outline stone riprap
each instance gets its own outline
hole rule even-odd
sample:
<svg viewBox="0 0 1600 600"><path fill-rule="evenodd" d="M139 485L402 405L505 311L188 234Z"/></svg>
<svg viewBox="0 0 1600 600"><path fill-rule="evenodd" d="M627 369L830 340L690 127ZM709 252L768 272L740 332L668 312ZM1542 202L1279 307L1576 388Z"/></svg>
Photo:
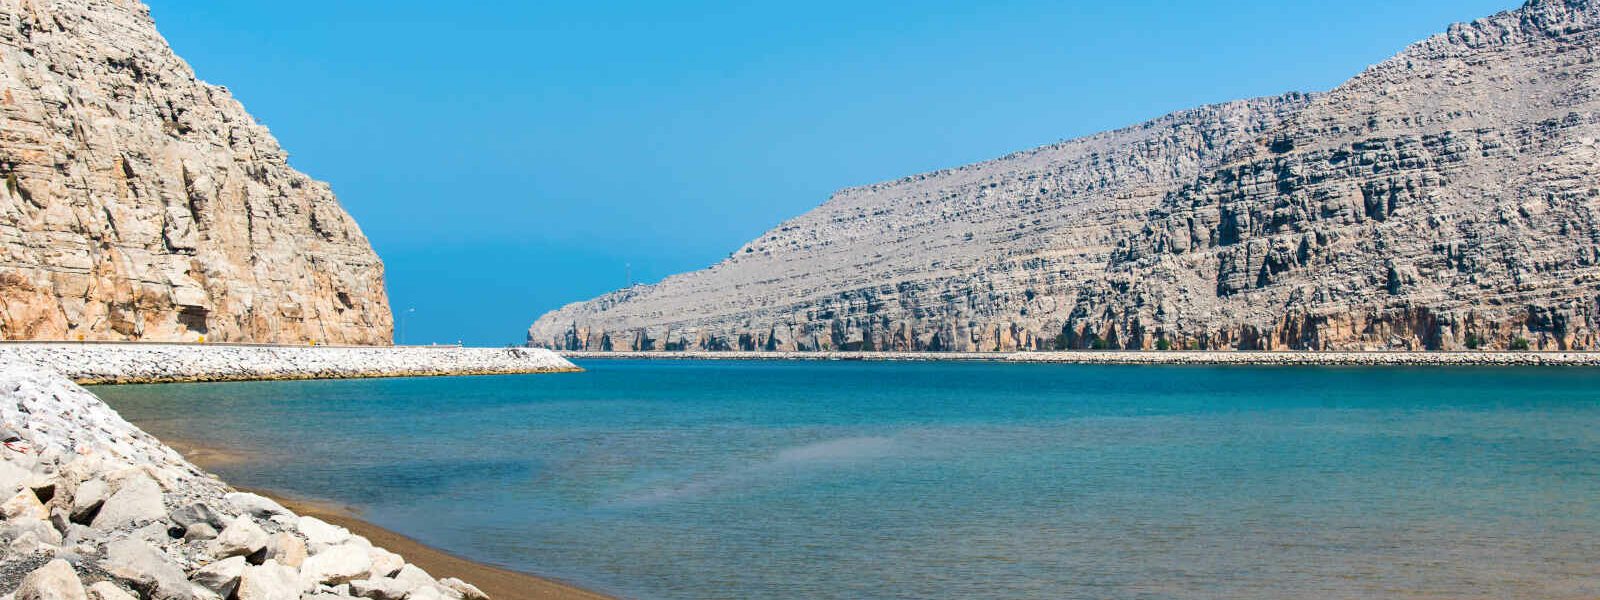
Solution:
<svg viewBox="0 0 1600 600"><path fill-rule="evenodd" d="M225 88L202 82L160 35L146 5L136 0L0 0L0 291L0 339L131 340L357 344L389 344L393 322L384 287L384 268L364 235L326 185L290 167L286 150Z"/></svg>
<svg viewBox="0 0 1600 600"><path fill-rule="evenodd" d="M321 347L202 345L184 344L0 343L0 363L21 363L55 370L80 383L150 383L161 382L317 379L571 372L580 369L549 350L522 348L403 347Z"/></svg>
<svg viewBox="0 0 1600 600"><path fill-rule="evenodd" d="M1241 351L1088 351L957 353L899 352L751 352L729 351L639 352L602 352L564 351L560 355L572 359L744 360L871 361L973 361L1084 364L1332 365L1505 366L1600 366L1600 353L1592 352L1320 352L1298 351L1263 352Z"/></svg>
<svg viewBox="0 0 1600 600"><path fill-rule="evenodd" d="M989 351L1074 349L1327 350L1600 350L1600 73L1600 0L1532 0L1519 9L1451 27L1329 91L1236 102L1176 113L1141 125L1026 151L992 161L841 191L818 208L773 228L712 267L561 308L541 317L527 332L532 345L572 350Z"/></svg>
<svg viewBox="0 0 1600 600"><path fill-rule="evenodd" d="M298 598L366 598L378 600L480 600L485 596L469 583L435 578L399 557L344 529L310 517L298 516L268 498L236 491L183 459L178 453L120 417L102 401L57 372L26 365L0 364L0 426L7 443L0 453L0 597L26 599L292 600Z"/></svg>

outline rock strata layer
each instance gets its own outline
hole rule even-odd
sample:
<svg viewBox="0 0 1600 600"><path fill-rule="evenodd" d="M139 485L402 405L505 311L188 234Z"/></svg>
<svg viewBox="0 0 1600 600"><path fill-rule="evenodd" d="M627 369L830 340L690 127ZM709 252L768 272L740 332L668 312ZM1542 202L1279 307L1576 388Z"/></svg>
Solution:
<svg viewBox="0 0 1600 600"><path fill-rule="evenodd" d="M343 529L309 517L299 516L265 497L233 491L115 413L99 399L57 373L28 366L0 364L0 424L9 443L0 452L0 515L0 596L22 600L129 600L138 598L168 600L292 600L302 598L377 598L383 600L482 600L483 594L460 580L437 580L405 560Z"/></svg>
<svg viewBox="0 0 1600 600"><path fill-rule="evenodd" d="M839 192L821 207L773 229L708 269L626 289L546 314L529 329L528 341L537 346L588 351L996 351L1074 349L1419 350L1600 348L1600 83L1600 7L1592 0L1534 0L1518 10L1451 27L1329 92L1244 101L1181 112L1138 126L1023 152L992 161Z"/></svg>
<svg viewBox="0 0 1600 600"><path fill-rule="evenodd" d="M383 267L360 230L326 186L292 169L276 140L223 88L202 82L159 34L146 6L136 0L0 0L0 277L0 339L235 341L388 345L392 323L383 283Z"/></svg>
<svg viewBox="0 0 1600 600"><path fill-rule="evenodd" d="M399 347L372 348L285 347L159 344L0 343L0 363L24 364L59 372L79 383L146 383L169 382L363 378L572 372L581 370L550 350L522 348Z"/></svg>

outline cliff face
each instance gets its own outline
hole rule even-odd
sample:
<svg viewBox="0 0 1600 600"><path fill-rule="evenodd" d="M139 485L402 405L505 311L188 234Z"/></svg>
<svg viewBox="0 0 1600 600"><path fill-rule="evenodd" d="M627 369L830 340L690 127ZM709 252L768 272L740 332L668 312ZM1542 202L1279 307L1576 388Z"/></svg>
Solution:
<svg viewBox="0 0 1600 600"><path fill-rule="evenodd" d="M389 344L392 323L383 284L383 266L354 222L341 208L328 187L290 168L278 143L222 88L201 82L158 33L146 7L135 0L0 0L0 217L0 339L194 340L307 343Z"/></svg>
<svg viewBox="0 0 1600 600"><path fill-rule="evenodd" d="M1600 349L1600 120L1595 61L1600 51L1600 9L1589 0L1535 0L1518 10L1448 29L1327 93L1238 102L1171 115L1144 125L1025 152L994 161L841 192L817 209L769 232L711 268L574 304L543 316L528 332L532 345L589 350L744 349L767 350L994 350L1076 348L1316 349L1320 350L1497 348Z"/></svg>

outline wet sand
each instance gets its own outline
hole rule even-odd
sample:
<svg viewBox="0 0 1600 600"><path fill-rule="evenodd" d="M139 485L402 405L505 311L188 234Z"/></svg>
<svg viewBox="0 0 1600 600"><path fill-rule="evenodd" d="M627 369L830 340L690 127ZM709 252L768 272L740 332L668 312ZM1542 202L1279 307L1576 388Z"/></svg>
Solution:
<svg viewBox="0 0 1600 600"><path fill-rule="evenodd" d="M493 600L606 600L610 597L587 591L556 581L460 558L362 520L350 509L332 504L286 498L264 490L249 490L272 498L296 513L317 518L346 528L356 534L366 537L375 545L396 553L437 578L455 577L477 586Z"/></svg>
<svg viewBox="0 0 1600 600"><path fill-rule="evenodd" d="M587 591L561 582L462 558L362 520L355 509L332 503L286 497L268 490L237 488L272 498L297 514L314 517L343 527L370 540L373 544L395 553L437 578L454 577L478 587L493 600L610 600L610 596ZM217 466L248 460L244 455L225 449L198 445L185 441L162 438L164 442L199 467L209 470Z"/></svg>

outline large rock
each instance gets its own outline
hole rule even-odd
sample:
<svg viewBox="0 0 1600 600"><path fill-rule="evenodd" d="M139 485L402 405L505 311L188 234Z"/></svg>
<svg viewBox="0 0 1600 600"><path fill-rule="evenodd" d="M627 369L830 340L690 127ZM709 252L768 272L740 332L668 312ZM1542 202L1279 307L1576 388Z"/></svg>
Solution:
<svg viewBox="0 0 1600 600"><path fill-rule="evenodd" d="M31 490L23 489L4 502L0 504L0 515L7 520L47 520L50 515L48 510L35 494Z"/></svg>
<svg viewBox="0 0 1600 600"><path fill-rule="evenodd" d="M268 498L256 494L244 492L232 492L225 496L226 501L235 508L257 518L267 519L276 516L293 516L291 512L278 503Z"/></svg>
<svg viewBox="0 0 1600 600"><path fill-rule="evenodd" d="M63 535L52 522L44 520L26 519L14 519L4 523L0 531L7 535L33 534L39 541L54 545L60 545L63 541Z"/></svg>
<svg viewBox="0 0 1600 600"><path fill-rule="evenodd" d="M56 559L31 572L23 578L15 593L15 600L89 600L85 589L71 564L63 560Z"/></svg>
<svg viewBox="0 0 1600 600"><path fill-rule="evenodd" d="M257 555L266 549L270 539L266 531L248 516L240 516L233 520L211 543L213 553L219 557L244 556Z"/></svg>
<svg viewBox="0 0 1600 600"><path fill-rule="evenodd" d="M220 532L209 523L200 522L192 525L184 529L183 539L187 541L206 541L213 540L219 536Z"/></svg>
<svg viewBox="0 0 1600 600"><path fill-rule="evenodd" d="M9 456L5 456L6 460L0 460L0 497L10 498L23 489L24 484L29 481L33 475L30 470L12 462ZM0 450L0 456L10 451Z"/></svg>
<svg viewBox="0 0 1600 600"><path fill-rule="evenodd" d="M190 576L190 580L212 591L225 598L230 597L238 587L240 579L248 564L243 556L234 556L213 563L197 570Z"/></svg>
<svg viewBox="0 0 1600 600"><path fill-rule="evenodd" d="M102 581L91 585L87 588L88 600L138 600L138 598L112 582L106 581Z"/></svg>
<svg viewBox="0 0 1600 600"><path fill-rule="evenodd" d="M194 502L172 512L169 519L181 527L188 528L198 524L205 524L219 530L226 527L227 523L223 516L204 502Z"/></svg>
<svg viewBox="0 0 1600 600"><path fill-rule="evenodd" d="M347 543L342 545L327 548L307 558L301 568L301 573L310 582L326 585L337 585L367 577L373 566L365 547L354 543Z"/></svg>
<svg viewBox="0 0 1600 600"><path fill-rule="evenodd" d="M373 579L389 578L395 575L406 564L403 558L399 555L382 548L373 547L368 549L368 555L371 562L370 575Z"/></svg>
<svg viewBox="0 0 1600 600"><path fill-rule="evenodd" d="M279 532L272 535L267 547L267 557L276 561L280 564L298 569L309 555L306 545L300 538L287 532Z"/></svg>
<svg viewBox="0 0 1600 600"><path fill-rule="evenodd" d="M151 543L137 539L126 539L108 543L101 565L112 575L138 589L154 600L201 600L209 597L189 581L182 570L169 557L152 547Z"/></svg>
<svg viewBox="0 0 1600 600"><path fill-rule="evenodd" d="M407 596L406 600L457 600L446 595L440 588L433 586L426 586L414 590Z"/></svg>
<svg viewBox="0 0 1600 600"><path fill-rule="evenodd" d="M84 524L92 523L112 493L108 482L97 477L79 484L73 494L70 512L70 519L74 522Z"/></svg>
<svg viewBox="0 0 1600 600"><path fill-rule="evenodd" d="M136 475L127 478L121 482L116 492L106 499L91 523L94 528L111 529L166 519L167 513L160 485L148 476Z"/></svg>
<svg viewBox="0 0 1600 600"><path fill-rule="evenodd" d="M350 532L344 528L327 523L314 517L306 516L301 516L296 523L300 533L304 536L308 546L314 551L344 543L351 538Z"/></svg>
<svg viewBox="0 0 1600 600"><path fill-rule="evenodd" d="M349 582L349 588L352 595L358 597L376 600L403 600L412 589L393 579L378 578L357 580Z"/></svg>
<svg viewBox="0 0 1600 600"><path fill-rule="evenodd" d="M235 600L296 600L308 586L294 569L280 564L272 560L268 560L263 565L247 567L241 577Z"/></svg>
<svg viewBox="0 0 1600 600"><path fill-rule="evenodd" d="M1531 0L1524 8L1449 28L1327 92L1242 101L1175 113L1144 124L1012 154L996 160L840 191L819 207L766 232L707 269L621 290L545 314L527 332L531 344L577 350L777 350L1002 351L1061 348L1390 350L1511 348L1600 350L1600 233L1595 204L1600 74L1600 1Z"/></svg>
<svg viewBox="0 0 1600 600"><path fill-rule="evenodd" d="M397 572L391 577L410 589L416 589L433 586L437 583L431 575L421 568L411 564L406 564Z"/></svg>
<svg viewBox="0 0 1600 600"><path fill-rule="evenodd" d="M457 578L446 578L439 581L440 585L457 593L465 600L489 600L488 595L483 592L477 587Z"/></svg>
<svg viewBox="0 0 1600 600"><path fill-rule="evenodd" d="M276 140L224 88L203 83L167 45L142 2L120 0L88 2L0 2L0 81L4 88L0 127L7 139L0 147L0 339L214 340L298 343L389 344L392 327L381 264L364 236L326 185L292 169Z"/></svg>

